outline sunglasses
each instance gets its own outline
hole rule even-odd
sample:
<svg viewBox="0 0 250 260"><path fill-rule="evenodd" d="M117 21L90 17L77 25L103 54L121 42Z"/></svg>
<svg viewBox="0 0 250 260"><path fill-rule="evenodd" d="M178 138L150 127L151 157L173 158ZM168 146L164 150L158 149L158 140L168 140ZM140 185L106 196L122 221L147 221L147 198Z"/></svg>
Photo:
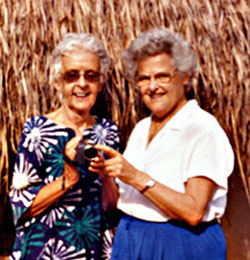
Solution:
<svg viewBox="0 0 250 260"><path fill-rule="evenodd" d="M73 83L79 80L80 77L83 76L86 82L87 81L89 83L98 83L100 78L100 73L92 70L86 71L84 73L80 73L80 71L76 70L69 70L71 71L66 71L62 76L63 80L67 83Z"/></svg>

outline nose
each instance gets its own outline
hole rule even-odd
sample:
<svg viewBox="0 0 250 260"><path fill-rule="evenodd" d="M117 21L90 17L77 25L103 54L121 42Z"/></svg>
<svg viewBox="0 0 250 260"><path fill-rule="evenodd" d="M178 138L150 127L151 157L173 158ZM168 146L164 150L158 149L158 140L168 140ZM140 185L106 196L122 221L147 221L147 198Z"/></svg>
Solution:
<svg viewBox="0 0 250 260"><path fill-rule="evenodd" d="M149 86L148 86L150 91L154 91L157 87L157 82L156 82L154 77L151 77L150 79Z"/></svg>
<svg viewBox="0 0 250 260"><path fill-rule="evenodd" d="M78 81L77 80L78 85L83 86L85 86L86 85L86 81L84 75L85 74L80 74Z"/></svg>

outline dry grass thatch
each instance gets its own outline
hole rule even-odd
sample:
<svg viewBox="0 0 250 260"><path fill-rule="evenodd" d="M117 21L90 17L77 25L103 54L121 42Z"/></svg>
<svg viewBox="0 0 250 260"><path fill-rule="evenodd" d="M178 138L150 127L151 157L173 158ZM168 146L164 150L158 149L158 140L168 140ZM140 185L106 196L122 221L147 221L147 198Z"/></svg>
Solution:
<svg viewBox="0 0 250 260"><path fill-rule="evenodd" d="M238 167L247 197L250 203L250 141L249 137L250 129L250 74L249 70L250 52L250 8L248 0L189 0L185 1L177 0L70 0L0 0L0 100L1 104L0 113L0 170L2 182L2 189L8 190L9 184L9 171L14 163L10 158L11 152L16 152L21 130L26 119L32 115L43 114L59 106L58 98L53 89L48 86L48 81L50 58L51 51L65 32L91 32L101 39L108 50L113 61L111 70L107 96L110 100L109 113L121 129L123 146L133 126L143 115L137 94L130 85L122 76L121 68L120 53L139 32L157 26L164 26L179 32L190 42L197 53L199 61L199 67L194 84L195 95L201 106L216 116L228 134L235 151Z"/></svg>

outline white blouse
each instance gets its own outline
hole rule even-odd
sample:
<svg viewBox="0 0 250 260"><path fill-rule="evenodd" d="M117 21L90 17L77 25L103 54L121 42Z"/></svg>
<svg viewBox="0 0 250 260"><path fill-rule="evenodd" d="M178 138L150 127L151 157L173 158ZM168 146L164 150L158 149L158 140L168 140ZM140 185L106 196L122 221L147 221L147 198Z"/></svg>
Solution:
<svg viewBox="0 0 250 260"><path fill-rule="evenodd" d="M164 126L147 147L146 146L151 120L151 117L147 117L139 122L134 129L129 139L124 155L127 160L138 169L146 173L159 182L179 192L185 193L185 183L190 178L197 176L204 176L214 181L217 186L202 221L206 222L222 216L225 210L227 200L226 196L228 189L228 178L233 169L234 163L234 155L231 146L225 133L215 118L210 114L200 108L196 100L191 100ZM119 187L120 195L118 202L118 208L127 214L146 221L165 222L171 218L161 210L132 186L128 185L117 179Z"/></svg>

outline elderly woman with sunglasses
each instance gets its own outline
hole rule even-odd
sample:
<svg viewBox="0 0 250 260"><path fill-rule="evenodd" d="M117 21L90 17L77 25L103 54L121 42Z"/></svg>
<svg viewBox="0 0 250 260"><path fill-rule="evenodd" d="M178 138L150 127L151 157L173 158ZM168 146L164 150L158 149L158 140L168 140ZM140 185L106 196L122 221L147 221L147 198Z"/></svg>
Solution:
<svg viewBox="0 0 250 260"><path fill-rule="evenodd" d="M149 117L142 119L135 127L130 137L123 156L111 148L100 145L96 145L97 149L104 151L109 158L98 165L100 170L104 168L107 176L116 177L119 188L119 199L117 205L124 213L117 228L112 253L111 260L206 260L226 260L226 245L223 232L216 219L222 216L226 206L227 180L233 169L234 156L226 135L214 117L200 108L198 104L194 99L190 99L190 87L192 76L196 68L196 58L188 43L177 34L171 32L166 29L155 29L144 33L137 37L123 54L123 60L126 77L136 84L144 103L151 113ZM97 162L91 162L92 166L97 167Z"/></svg>
<svg viewBox="0 0 250 260"><path fill-rule="evenodd" d="M119 145L118 127L111 121L92 114L92 110L96 102L97 96L101 92L110 63L108 55L99 41L92 34L82 34L70 33L65 36L55 49L53 53L51 71L51 84L59 91L62 98L62 106L57 110L45 115L36 116L28 119L24 126L17 154L10 194L10 199L13 210L14 220L16 227L16 238L11 258L12 259L108 259L110 251L110 236L106 210L111 209L115 202L115 198L112 193L114 183L112 177L88 171L89 163L96 154L89 158L86 151L88 144L84 147L84 139L93 144L104 144L117 150Z"/></svg>

